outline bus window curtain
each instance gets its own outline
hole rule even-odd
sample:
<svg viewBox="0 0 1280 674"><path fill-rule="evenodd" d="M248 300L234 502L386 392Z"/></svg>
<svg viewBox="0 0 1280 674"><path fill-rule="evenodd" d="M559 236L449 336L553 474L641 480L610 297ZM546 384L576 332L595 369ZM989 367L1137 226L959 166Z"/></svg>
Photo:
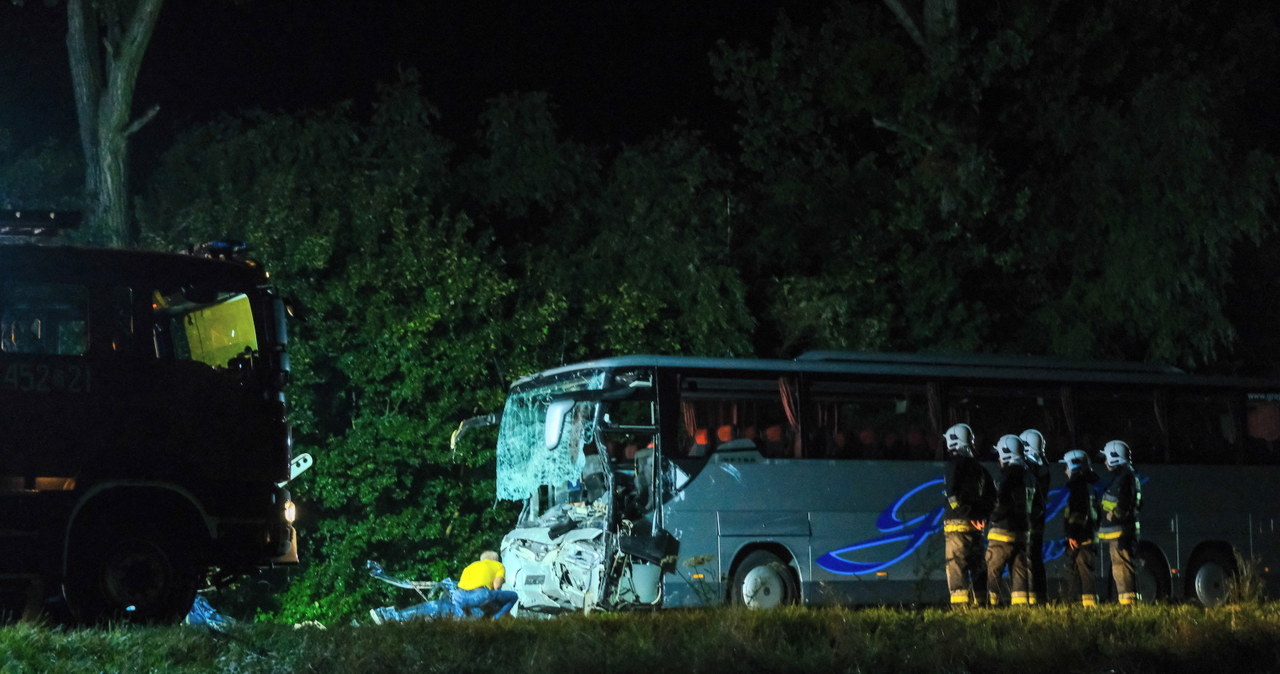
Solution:
<svg viewBox="0 0 1280 674"><path fill-rule="evenodd" d="M801 459L801 427L799 415L799 408L798 393L792 382L786 377L779 377L778 381L779 393L785 414L793 432L793 456Z"/></svg>
<svg viewBox="0 0 1280 674"><path fill-rule="evenodd" d="M1073 396L1071 388L1067 386L1063 386L1060 390L1060 394L1061 402L1068 430L1070 446L1071 448L1079 447L1079 439L1077 435L1077 428Z"/></svg>
<svg viewBox="0 0 1280 674"><path fill-rule="evenodd" d="M930 381L926 386L926 396L929 419L935 437L940 436L945 432L946 425L943 418L941 384L936 381ZM944 460L944 443L937 443L937 448L934 452L933 460Z"/></svg>
<svg viewBox="0 0 1280 674"><path fill-rule="evenodd" d="M1168 463L1171 459L1171 451L1169 439L1170 433L1168 418L1169 395L1167 391L1158 388L1153 394L1154 415L1157 422L1159 434L1159 442L1161 447L1157 448L1162 456L1162 461Z"/></svg>
<svg viewBox="0 0 1280 674"><path fill-rule="evenodd" d="M692 402L681 402L681 408L684 425L688 436L693 439L698 429L695 410Z"/></svg>

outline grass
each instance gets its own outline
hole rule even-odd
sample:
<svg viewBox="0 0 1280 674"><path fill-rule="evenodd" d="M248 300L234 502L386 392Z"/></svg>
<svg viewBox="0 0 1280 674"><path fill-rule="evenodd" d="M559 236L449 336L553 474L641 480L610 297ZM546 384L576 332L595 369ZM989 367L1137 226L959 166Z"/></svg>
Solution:
<svg viewBox="0 0 1280 674"><path fill-rule="evenodd" d="M1251 603L1206 609L1186 605L1096 608L1050 607L952 612L936 610L790 608L766 613L726 608L658 613L576 615L548 621L511 619L495 622L428 622L319 629L267 624L240 625L225 635L190 627L65 630L23 625L0 629L0 671L5 672L391 672L543 672L562 674L577 672L1057 672L1263 672L1280 670L1280 604Z"/></svg>

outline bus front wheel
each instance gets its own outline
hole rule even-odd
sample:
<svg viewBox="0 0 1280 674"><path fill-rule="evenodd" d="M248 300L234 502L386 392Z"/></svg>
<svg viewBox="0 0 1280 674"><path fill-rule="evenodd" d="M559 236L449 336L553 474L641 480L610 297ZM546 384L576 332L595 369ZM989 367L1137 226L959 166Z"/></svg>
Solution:
<svg viewBox="0 0 1280 674"><path fill-rule="evenodd" d="M1158 549L1151 547L1141 547L1138 556L1141 562L1136 571L1138 591L1144 601L1155 602L1161 602L1169 600L1171 593L1171 585L1169 568L1163 556Z"/></svg>
<svg viewBox="0 0 1280 674"><path fill-rule="evenodd" d="M741 562L733 575L731 583L731 603L751 608L768 609L787 604L797 603L799 599L798 584L789 566L775 554L764 550L756 550L747 555Z"/></svg>

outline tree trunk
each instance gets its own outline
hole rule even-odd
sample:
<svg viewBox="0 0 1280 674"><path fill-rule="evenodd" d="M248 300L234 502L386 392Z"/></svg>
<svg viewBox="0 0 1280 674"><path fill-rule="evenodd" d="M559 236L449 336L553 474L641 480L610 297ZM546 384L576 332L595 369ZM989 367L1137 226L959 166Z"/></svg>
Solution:
<svg viewBox="0 0 1280 674"><path fill-rule="evenodd" d="M68 20L67 44L82 147L85 156L86 228L90 242L116 247L128 246L137 240L128 216L128 137L153 117L157 110L153 108L140 118L130 121L133 94L141 62L164 0L137 0L127 24L109 9L93 9L91 0L67 0ZM100 34L103 27L107 30L104 38Z"/></svg>

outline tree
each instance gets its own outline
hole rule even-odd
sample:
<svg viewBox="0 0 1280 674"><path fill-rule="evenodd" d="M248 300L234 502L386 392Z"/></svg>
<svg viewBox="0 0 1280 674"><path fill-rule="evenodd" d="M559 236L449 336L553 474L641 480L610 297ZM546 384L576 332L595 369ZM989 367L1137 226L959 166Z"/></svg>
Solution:
<svg viewBox="0 0 1280 674"><path fill-rule="evenodd" d="M484 546L504 511L492 509L492 449L452 455L447 439L459 420L497 407L504 388L492 365L510 334L521 340L529 333L504 320L503 304L514 288L492 261L490 240L451 205L450 144L431 132L433 112L412 85L387 90L370 122L357 120L346 107L293 116L264 114L209 125L190 135L167 155L143 211L149 241L172 243L233 235L249 240L282 289L309 312L291 339L294 379L288 392L300 450L315 454L318 465L296 485L296 499L310 515L302 521L307 562L283 597L287 620L350 616L384 598L361 571L365 559L380 559L402 572L441 576Z"/></svg>
<svg viewBox="0 0 1280 674"><path fill-rule="evenodd" d="M0 127L0 209L15 209L38 208L73 209L80 203L79 177L84 173L74 145L51 138L22 148L15 147L10 133Z"/></svg>
<svg viewBox="0 0 1280 674"><path fill-rule="evenodd" d="M128 140L159 111L155 106L139 117L133 115L133 93L142 62L164 0L66 0L67 22L66 40L84 164L84 197L86 201L85 237L94 243L115 246L131 245L136 239L129 217ZM23 4L25 0L14 0L15 4Z"/></svg>
<svg viewBox="0 0 1280 674"><path fill-rule="evenodd" d="M780 328L782 345L914 350L990 350L1202 364L1222 353L1234 334L1222 308L1233 250L1273 228L1274 158L1263 152L1237 147L1223 127L1223 112L1245 78L1238 27L1253 26L1250 10L1219 10L1189 2L1089 3L1067 0L1029 5L966 5L958 16L947 0L927 0L922 12L895 0L882 5L841 3L816 32L781 23L767 52L725 47L715 56L723 94L741 107L742 164L753 178L752 205L757 244L781 242L782 271L752 296Z"/></svg>
<svg viewBox="0 0 1280 674"><path fill-rule="evenodd" d="M689 130L674 130L621 150L592 149L559 137L550 106L544 94L497 98L482 118L481 151L460 167L474 194L485 195L488 218L522 225L510 239L523 251L512 273L521 279L521 287L536 288L558 298L563 310L552 322L552 365L617 354L654 353L724 356L748 354L755 321L745 304L744 284L732 256L737 223L729 167Z"/></svg>

